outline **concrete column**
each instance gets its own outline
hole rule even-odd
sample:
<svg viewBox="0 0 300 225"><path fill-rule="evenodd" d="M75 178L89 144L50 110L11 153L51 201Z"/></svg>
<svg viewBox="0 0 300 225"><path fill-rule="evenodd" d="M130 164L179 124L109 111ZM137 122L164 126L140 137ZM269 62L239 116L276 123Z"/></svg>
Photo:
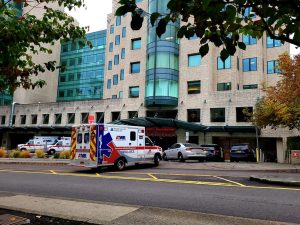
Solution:
<svg viewBox="0 0 300 225"><path fill-rule="evenodd" d="M276 141L277 157L278 164L279 163L285 163L285 156L287 148L287 138L285 137L281 138L278 138Z"/></svg>

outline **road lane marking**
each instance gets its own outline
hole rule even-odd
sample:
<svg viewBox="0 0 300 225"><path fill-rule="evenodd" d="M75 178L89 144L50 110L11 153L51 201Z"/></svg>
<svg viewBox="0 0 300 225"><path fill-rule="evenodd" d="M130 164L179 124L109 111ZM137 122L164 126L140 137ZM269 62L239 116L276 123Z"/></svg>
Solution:
<svg viewBox="0 0 300 225"><path fill-rule="evenodd" d="M96 173L97 178L98 177L100 177L102 176L98 173Z"/></svg>
<svg viewBox="0 0 300 225"><path fill-rule="evenodd" d="M51 170L49 171L53 174L57 174L55 171Z"/></svg>
<svg viewBox="0 0 300 225"><path fill-rule="evenodd" d="M109 179L130 180L141 181L158 182L171 183L184 184L205 185L211 186L230 187L242 188L259 189L283 190L298 191L300 191L300 189L298 188L279 187L263 186L246 186L248 185L241 186L236 184L230 183L209 182L197 181L184 180L162 179L144 178L134 177L116 176L112 176L96 174L86 174L64 173L58 173L54 174L49 172L29 171L16 170L0 169L0 172L24 173L31 174L40 174L49 175L66 176L81 177L85 177L103 179Z"/></svg>
<svg viewBox="0 0 300 225"><path fill-rule="evenodd" d="M146 175L148 175L154 179L157 180L158 178L149 173Z"/></svg>
<svg viewBox="0 0 300 225"><path fill-rule="evenodd" d="M246 186L246 185L233 181L227 179L217 176L212 176L218 179L220 179L228 182L231 183L241 186Z"/></svg>

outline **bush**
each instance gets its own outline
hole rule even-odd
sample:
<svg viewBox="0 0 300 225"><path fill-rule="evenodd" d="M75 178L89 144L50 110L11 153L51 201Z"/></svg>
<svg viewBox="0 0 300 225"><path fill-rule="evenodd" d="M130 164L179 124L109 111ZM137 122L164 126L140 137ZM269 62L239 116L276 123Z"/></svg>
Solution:
<svg viewBox="0 0 300 225"><path fill-rule="evenodd" d="M6 150L1 148L0 151L0 158L4 158L7 157L7 151Z"/></svg>
<svg viewBox="0 0 300 225"><path fill-rule="evenodd" d="M60 157L60 153L59 152L55 152L55 154L53 156L54 159L59 159Z"/></svg>
<svg viewBox="0 0 300 225"><path fill-rule="evenodd" d="M36 150L35 153L37 158L45 158L45 154L44 150Z"/></svg>
<svg viewBox="0 0 300 225"><path fill-rule="evenodd" d="M69 159L70 157L70 151L62 151L59 156L60 159Z"/></svg>
<svg viewBox="0 0 300 225"><path fill-rule="evenodd" d="M20 154L20 158L31 158L30 152L28 151L21 151Z"/></svg>
<svg viewBox="0 0 300 225"><path fill-rule="evenodd" d="M17 150L12 150L10 154L9 153L9 158L20 158L21 152Z"/></svg>

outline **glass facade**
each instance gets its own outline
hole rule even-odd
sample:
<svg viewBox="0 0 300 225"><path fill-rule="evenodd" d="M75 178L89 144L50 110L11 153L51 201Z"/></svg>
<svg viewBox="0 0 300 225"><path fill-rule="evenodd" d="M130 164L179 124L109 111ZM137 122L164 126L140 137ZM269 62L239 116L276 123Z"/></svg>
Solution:
<svg viewBox="0 0 300 225"><path fill-rule="evenodd" d="M172 22L167 25L165 32L159 39L156 34L156 28L151 25L149 19L148 23L147 56L146 83L145 105L149 107L154 106L178 106L178 88L179 66L179 42L176 35L179 28L179 22ZM167 5L169 0L151 0L148 2L149 6L149 13L158 12L162 14L167 13ZM131 48L134 48L133 44Z"/></svg>
<svg viewBox="0 0 300 225"><path fill-rule="evenodd" d="M61 60L61 64L66 66L66 69L60 71L59 77L57 102L66 101L93 100L103 98L103 91L104 73L105 59L106 37L106 30L86 34L88 39L93 45L92 49L87 46L83 47L79 46L78 42L71 43L73 42L62 43Z"/></svg>

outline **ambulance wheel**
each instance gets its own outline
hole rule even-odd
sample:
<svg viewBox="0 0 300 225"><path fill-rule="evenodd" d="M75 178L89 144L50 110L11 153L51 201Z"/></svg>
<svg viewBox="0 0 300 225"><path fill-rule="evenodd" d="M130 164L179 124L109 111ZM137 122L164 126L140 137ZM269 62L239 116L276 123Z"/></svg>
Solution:
<svg viewBox="0 0 300 225"><path fill-rule="evenodd" d="M115 164L116 169L119 171L124 170L126 163L124 159L122 158L120 158L120 160L119 158Z"/></svg>
<svg viewBox="0 0 300 225"><path fill-rule="evenodd" d="M154 166L158 166L160 161L160 159L159 155L156 154L154 157Z"/></svg>
<svg viewBox="0 0 300 225"><path fill-rule="evenodd" d="M56 154L55 153L55 151L56 150L53 149L49 150L49 154L52 155Z"/></svg>

